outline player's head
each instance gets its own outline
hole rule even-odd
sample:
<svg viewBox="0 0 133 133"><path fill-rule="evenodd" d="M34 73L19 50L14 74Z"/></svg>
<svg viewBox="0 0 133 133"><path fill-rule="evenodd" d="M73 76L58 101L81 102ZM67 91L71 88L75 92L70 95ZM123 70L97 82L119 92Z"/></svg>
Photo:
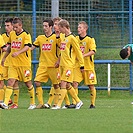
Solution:
<svg viewBox="0 0 133 133"><path fill-rule="evenodd" d="M83 35L87 33L88 27L87 23L84 21L80 21L78 24L78 34L80 35L84 34Z"/></svg>
<svg viewBox="0 0 133 133"><path fill-rule="evenodd" d="M13 29L13 25L12 24L13 18L7 18L5 21L5 29L8 35Z"/></svg>
<svg viewBox="0 0 133 133"><path fill-rule="evenodd" d="M45 19L43 22L43 28L45 33L51 32L54 24L52 20L53 19Z"/></svg>
<svg viewBox="0 0 133 133"><path fill-rule="evenodd" d="M60 17L56 17L53 19L54 25L53 27L55 32L59 32L58 22L62 19Z"/></svg>
<svg viewBox="0 0 133 133"><path fill-rule="evenodd" d="M120 51L120 56L122 59L126 59L127 58L129 54L128 53L128 48L125 48Z"/></svg>
<svg viewBox="0 0 133 133"><path fill-rule="evenodd" d="M22 26L22 20L20 18L16 17L14 18L13 19L13 23L12 21L13 26L13 30L18 34L19 34L23 31Z"/></svg>
<svg viewBox="0 0 133 133"><path fill-rule="evenodd" d="M61 33L65 33L65 31L70 29L70 25L68 21L64 19L60 20L58 23L59 29Z"/></svg>

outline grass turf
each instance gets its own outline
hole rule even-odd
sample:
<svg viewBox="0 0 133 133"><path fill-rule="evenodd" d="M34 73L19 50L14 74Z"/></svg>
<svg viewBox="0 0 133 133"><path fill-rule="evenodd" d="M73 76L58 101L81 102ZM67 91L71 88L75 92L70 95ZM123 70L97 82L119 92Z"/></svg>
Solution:
<svg viewBox="0 0 133 133"><path fill-rule="evenodd" d="M58 110L44 109L29 110L27 109L29 105L29 100L28 93L24 92L20 93L19 105L19 109L5 110L0 109L0 133L54 133L132 133L133 131L133 124L132 120L133 116L133 112L131 103L131 99L132 95L130 95L128 91L111 91L111 96L107 96L107 91L103 91L98 90L97 92L96 109L88 109L90 103L89 98L89 91L85 90L83 91L79 91L79 95L80 97L84 103L84 105L80 110L70 109L63 110L63 109ZM48 91L45 91L44 94L45 102L48 98Z"/></svg>

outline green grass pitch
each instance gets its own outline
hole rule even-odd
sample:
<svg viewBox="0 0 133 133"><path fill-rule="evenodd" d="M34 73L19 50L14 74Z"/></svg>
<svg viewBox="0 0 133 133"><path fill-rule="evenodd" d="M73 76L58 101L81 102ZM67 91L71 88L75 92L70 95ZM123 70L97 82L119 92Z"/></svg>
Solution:
<svg viewBox="0 0 133 133"><path fill-rule="evenodd" d="M129 91L111 91L111 95L109 96L107 95L107 91L105 90L98 90L97 92L96 107L95 109L90 109L88 108L90 103L89 97L89 93L90 94L88 90L80 90L79 93L80 98L81 98L84 103L83 107L79 110L71 109L67 109L63 110L63 109L58 110L44 109L29 110L27 109L29 105L29 97L28 93L24 92L20 92L19 104L19 108L18 109L10 110L0 110L0 133L133 133L133 105L130 104L133 99L132 95L129 94ZM48 91L44 90L44 98L45 102L47 101L48 97Z"/></svg>

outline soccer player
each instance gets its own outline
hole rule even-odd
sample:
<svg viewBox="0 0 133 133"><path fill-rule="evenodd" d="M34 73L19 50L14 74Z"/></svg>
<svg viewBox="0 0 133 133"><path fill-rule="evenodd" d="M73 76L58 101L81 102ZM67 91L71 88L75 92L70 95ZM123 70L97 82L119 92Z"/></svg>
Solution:
<svg viewBox="0 0 133 133"><path fill-rule="evenodd" d="M80 48L82 52L84 59L84 72L81 74L83 74L84 84L88 86L90 90L90 97L91 103L89 107L90 108L95 108L95 104L96 94L95 84L97 84L96 73L95 74L94 61L94 56L96 52L96 48L95 39L88 35L87 34L88 26L86 22L84 21L82 21L78 23L78 36L76 37L80 46Z"/></svg>
<svg viewBox="0 0 133 133"><path fill-rule="evenodd" d="M73 81L73 71L75 63L75 58L77 54L77 58L78 58L81 70L85 69L84 68L84 63L82 53L79 46L77 39L75 37L71 32L69 22L66 20L60 20L58 24L60 32L64 34L65 34L65 38L62 40L61 41L60 52L61 50L60 63L60 71L61 89L61 95L58 102L57 106L56 106L51 109L60 109L61 107L61 105L67 92L67 90L74 99L75 99L76 103L76 109L80 109L82 107L83 103L76 94L74 89L71 85L71 84Z"/></svg>
<svg viewBox="0 0 133 133"><path fill-rule="evenodd" d="M9 40L8 42L9 46L6 53L3 58L2 60L2 64L4 67L4 63L6 58L9 54L10 52L11 56L10 61L10 65L8 71L8 78L7 87L5 92L5 96L4 103L1 103L0 106L3 109L8 109L8 102L11 96L13 91L13 87L15 83L15 82L19 80L24 82L28 88L28 89L30 96L30 105L28 109L33 109L36 107L35 103L35 99L34 88L31 81L32 76L31 67L31 52L30 48L32 43L31 42L31 35L23 29L23 26L22 21L20 18L16 17L13 20L12 25L13 23L13 31L10 32Z"/></svg>
<svg viewBox="0 0 133 133"><path fill-rule="evenodd" d="M4 85L3 74L2 67L0 64L0 103L3 103L4 93ZM0 62L1 60L1 55L3 51L4 48L6 47L2 36L0 34L0 52L1 50L0 58Z"/></svg>
<svg viewBox="0 0 133 133"><path fill-rule="evenodd" d="M133 44L128 44L124 46L120 51L120 56L122 59L126 59L126 58L131 61L132 65L133 63ZM130 103L133 105L133 102Z"/></svg>
<svg viewBox="0 0 133 133"><path fill-rule="evenodd" d="M33 44L32 50L33 49L36 47L39 47L40 49L39 66L37 70L37 72L34 81L35 81L36 89L36 95L39 103L36 108L39 109L44 107L43 98L43 91L41 85L42 82L46 83L48 80L49 79L50 79L54 88L55 93L58 93L60 90L59 83L59 79L58 75L59 71L58 66L59 68L58 55L58 47L59 47L57 43L58 42L56 38L56 34L52 32L52 29L54 24L52 20L51 19L47 19L43 21L43 29L45 34L44 35L40 35L38 36ZM60 96L58 95L57 95L58 97Z"/></svg>
<svg viewBox="0 0 133 133"><path fill-rule="evenodd" d="M58 100L59 97L58 97L60 94L60 90L55 92L54 88L52 87L51 87L48 101L46 104L44 104L45 109L46 108L50 108L50 107L52 103L53 102L53 106L56 106L58 102L59 98ZM60 42L60 39L63 39L65 35L61 33L60 33L58 25L58 22L62 19L59 17L55 17L53 20L54 23L53 28L56 35L56 38L59 39L59 40L58 44ZM70 105L70 102L67 93L64 100L65 100L65 102L66 106ZM59 55L60 53L60 52L57 54ZM61 50L57 50L59 51L60 51ZM58 46L57 48L59 48ZM53 101L54 100L54 103ZM65 109L65 106L64 107Z"/></svg>
<svg viewBox="0 0 133 133"><path fill-rule="evenodd" d="M4 41L8 48L8 44L7 44L9 39L9 35L10 33L13 29L13 25L12 24L13 18L7 18L5 21L5 28L6 32L2 34L3 40L4 38ZM19 93L19 89L18 82L15 82L13 89L14 95L13 93L14 98L14 102L12 105L12 101L10 98L8 105L11 105L10 108L14 108L14 109L18 108L18 103ZM10 53L6 59L5 64L4 62L3 73L3 79L6 80L8 79L8 68L10 64ZM3 52L3 57L5 53L6 52ZM3 98L4 100L4 96L3 94ZM6 88L6 86L3 87Z"/></svg>

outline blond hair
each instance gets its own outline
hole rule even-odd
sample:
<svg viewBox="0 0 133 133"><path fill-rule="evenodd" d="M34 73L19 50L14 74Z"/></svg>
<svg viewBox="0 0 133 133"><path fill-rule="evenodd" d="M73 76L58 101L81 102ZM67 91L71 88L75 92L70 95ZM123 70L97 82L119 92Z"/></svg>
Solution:
<svg viewBox="0 0 133 133"><path fill-rule="evenodd" d="M78 24L83 24L87 31L88 29L88 25L85 21L81 21L77 24L80 25Z"/></svg>
<svg viewBox="0 0 133 133"><path fill-rule="evenodd" d="M70 25L68 21L64 19L62 19L58 22L58 26L59 25L62 27L66 27L68 30L70 27Z"/></svg>
<svg viewBox="0 0 133 133"><path fill-rule="evenodd" d="M58 21L62 20L61 19L60 17L55 17L54 19L53 17L53 22Z"/></svg>

